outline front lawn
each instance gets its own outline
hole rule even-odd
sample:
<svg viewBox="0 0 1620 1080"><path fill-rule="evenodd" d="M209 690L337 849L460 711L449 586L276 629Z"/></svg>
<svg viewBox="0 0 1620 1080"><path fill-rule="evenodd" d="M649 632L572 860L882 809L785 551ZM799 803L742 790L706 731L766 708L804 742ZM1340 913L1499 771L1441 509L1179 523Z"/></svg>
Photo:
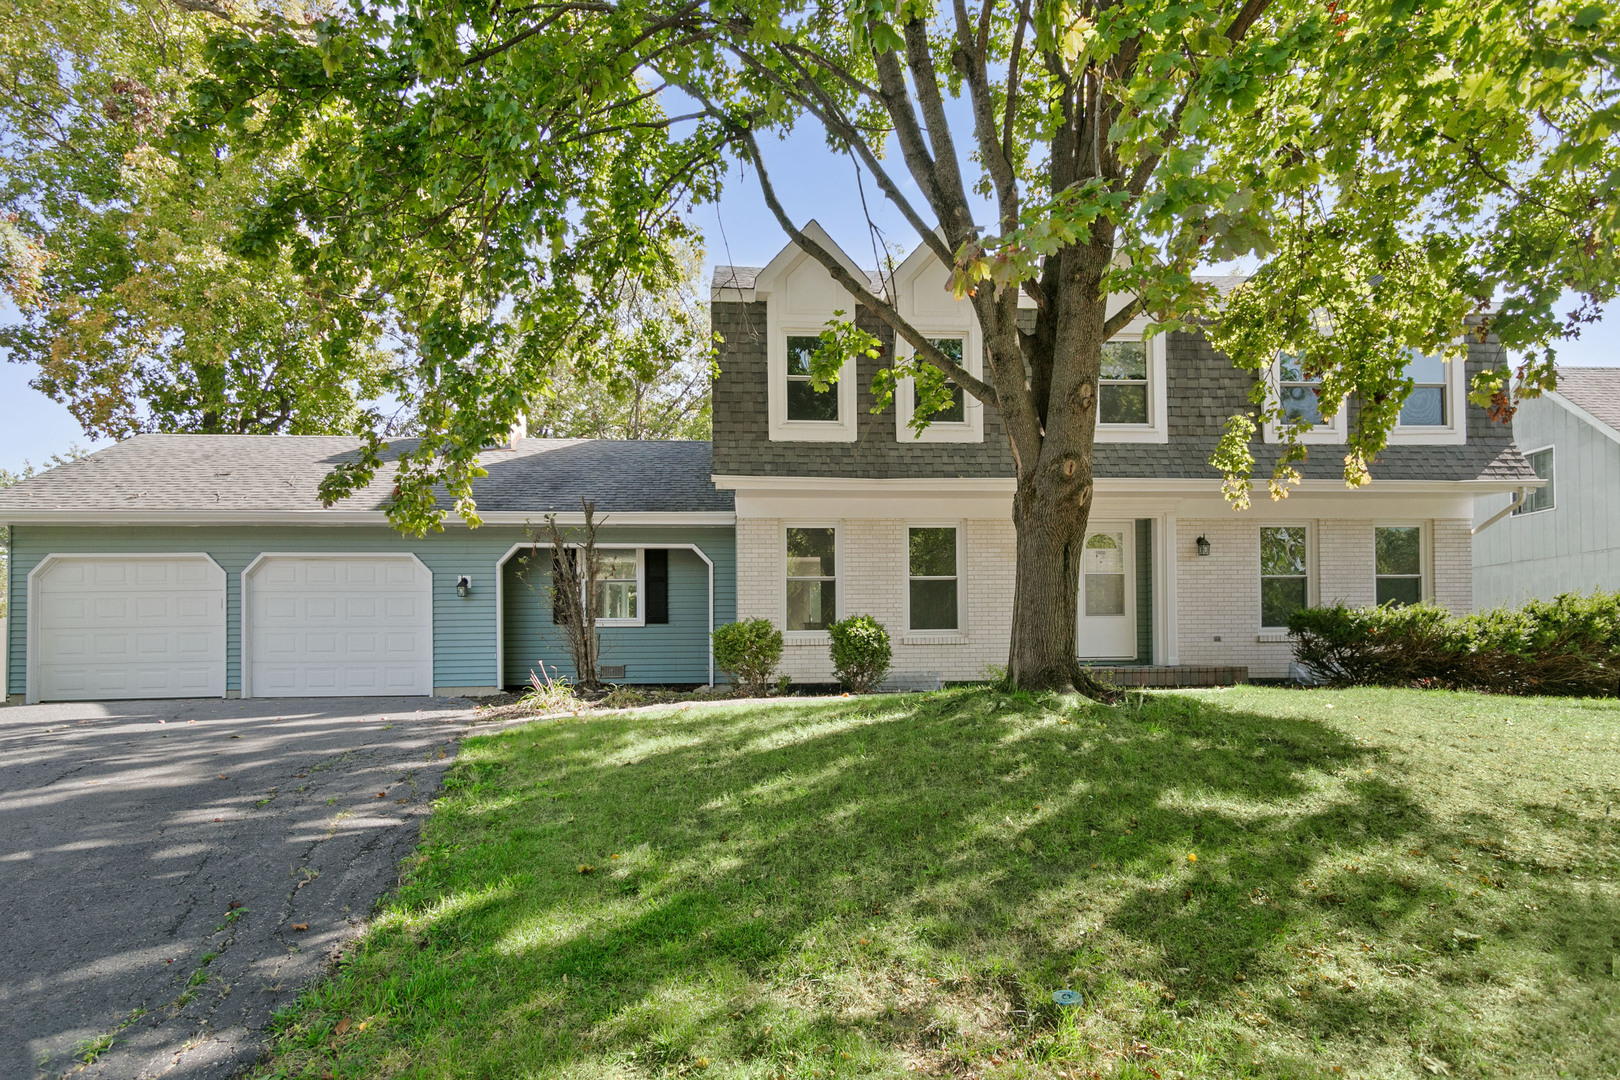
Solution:
<svg viewBox="0 0 1620 1080"><path fill-rule="evenodd" d="M1620 1076L1620 870L1620 703L1381 690L1315 691L1247 688L1148 695L1114 707L1012 698L989 689L546 722L466 743L404 881L360 946L280 1024L269 1074L309 1076L540 1076L835 1077L872 1075L1202 1077ZM1062 987L1084 995L1078 1008L1052 1003Z"/></svg>

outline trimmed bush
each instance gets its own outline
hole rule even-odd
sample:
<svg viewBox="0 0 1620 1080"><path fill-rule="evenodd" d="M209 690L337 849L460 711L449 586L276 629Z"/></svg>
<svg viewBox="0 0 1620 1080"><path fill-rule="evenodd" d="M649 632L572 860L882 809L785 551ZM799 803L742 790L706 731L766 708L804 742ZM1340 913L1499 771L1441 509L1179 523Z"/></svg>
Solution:
<svg viewBox="0 0 1620 1080"><path fill-rule="evenodd" d="M782 653L783 635L768 619L761 618L723 625L711 634L715 663L751 696L764 696Z"/></svg>
<svg viewBox="0 0 1620 1080"><path fill-rule="evenodd" d="M1551 601L1534 600L1517 609L1503 609L1458 617L1429 604L1359 608L1337 605L1299 610L1288 621L1297 661L1336 685L1432 686L1519 695L1609 696L1620 692L1620 592L1588 595L1564 594Z"/></svg>
<svg viewBox="0 0 1620 1080"><path fill-rule="evenodd" d="M889 669L891 658L890 638L885 628L869 615L855 615L828 626L831 657L835 673L841 685L854 694L868 692L883 680Z"/></svg>

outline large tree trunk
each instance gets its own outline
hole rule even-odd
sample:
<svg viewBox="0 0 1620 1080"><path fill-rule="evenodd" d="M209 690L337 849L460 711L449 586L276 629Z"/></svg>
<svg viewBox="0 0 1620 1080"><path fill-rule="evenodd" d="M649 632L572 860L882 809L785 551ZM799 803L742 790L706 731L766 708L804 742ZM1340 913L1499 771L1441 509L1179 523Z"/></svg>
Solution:
<svg viewBox="0 0 1620 1080"><path fill-rule="evenodd" d="M1013 516L1017 538L1015 587L1008 673L1015 686L1032 689L1068 689L1075 686L1078 670L1076 643L1080 555L1089 508L1089 485L1076 484L1077 476L1064 477L1059 470L1041 470L1020 486L1014 500Z"/></svg>

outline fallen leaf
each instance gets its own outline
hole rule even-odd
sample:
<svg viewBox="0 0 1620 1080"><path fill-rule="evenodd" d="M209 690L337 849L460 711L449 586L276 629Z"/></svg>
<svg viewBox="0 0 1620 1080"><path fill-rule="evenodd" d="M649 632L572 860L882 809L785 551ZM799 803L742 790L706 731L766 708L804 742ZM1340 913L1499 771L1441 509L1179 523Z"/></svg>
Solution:
<svg viewBox="0 0 1620 1080"><path fill-rule="evenodd" d="M293 923L290 928L296 932L303 932L308 930L308 923Z"/></svg>
<svg viewBox="0 0 1620 1080"><path fill-rule="evenodd" d="M218 774L218 779L222 780L227 779L227 775L222 773L223 774Z"/></svg>
<svg viewBox="0 0 1620 1080"><path fill-rule="evenodd" d="M240 739L244 737L239 734L234 734L229 736L230 739Z"/></svg>
<svg viewBox="0 0 1620 1080"><path fill-rule="evenodd" d="M384 791L376 793L376 798L386 798L388 794Z"/></svg>
<svg viewBox="0 0 1620 1080"><path fill-rule="evenodd" d="M764 913L764 908L756 908L753 912L753 917L758 918L762 917Z"/></svg>
<svg viewBox="0 0 1620 1080"><path fill-rule="evenodd" d="M224 819L221 817L217 817L212 820L215 822L222 822Z"/></svg>
<svg viewBox="0 0 1620 1080"><path fill-rule="evenodd" d="M227 908L228 911L238 909L244 905L241 901L232 900L228 903Z"/></svg>
<svg viewBox="0 0 1620 1080"><path fill-rule="evenodd" d="M340 1019L334 1028L334 1033L340 1036L347 1033L352 1026L349 1018L345 1017Z"/></svg>
<svg viewBox="0 0 1620 1080"><path fill-rule="evenodd" d="M577 867L577 872L582 875L594 873L595 867L587 864L579 864Z"/></svg>

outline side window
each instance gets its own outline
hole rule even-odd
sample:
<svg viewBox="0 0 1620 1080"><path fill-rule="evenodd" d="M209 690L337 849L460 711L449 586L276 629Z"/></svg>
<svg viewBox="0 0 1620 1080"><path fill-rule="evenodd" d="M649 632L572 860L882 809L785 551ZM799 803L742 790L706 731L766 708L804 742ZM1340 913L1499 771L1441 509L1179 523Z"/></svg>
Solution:
<svg viewBox="0 0 1620 1080"><path fill-rule="evenodd" d="M964 390L947 380L947 385L952 394L952 404L947 408L933 414L930 419L934 423L966 423L966 406ZM930 338L930 342L959 366L963 366L963 339L958 337ZM915 406L915 388L913 388L913 409Z"/></svg>
<svg viewBox="0 0 1620 1080"><path fill-rule="evenodd" d="M786 531L786 617L784 629L788 631L822 631L837 619L836 530L829 528L788 527Z"/></svg>
<svg viewBox="0 0 1620 1080"><path fill-rule="evenodd" d="M1446 362L1438 356L1421 356L1414 353L1405 370L1405 374L1414 384L1399 413L1399 424L1409 427L1445 427L1449 422L1447 402Z"/></svg>
<svg viewBox="0 0 1620 1080"><path fill-rule="evenodd" d="M1515 516L1552 509L1554 505L1554 448L1548 447L1525 454L1527 461L1538 477L1548 481L1544 486L1530 491L1521 505L1515 512Z"/></svg>
<svg viewBox="0 0 1620 1080"><path fill-rule="evenodd" d="M1142 340L1114 340L1103 344L1099 388L1098 423L1103 424L1123 424L1142 425L1150 422L1149 399L1149 372L1147 346Z"/></svg>
<svg viewBox="0 0 1620 1080"><path fill-rule="evenodd" d="M789 336L787 340L786 397L786 414L789 421L839 421L839 405L837 385L830 385L826 391L816 391L811 381L811 356L821 346L820 338L815 336Z"/></svg>
<svg viewBox="0 0 1620 1080"><path fill-rule="evenodd" d="M1307 529L1303 526L1261 527L1260 532L1260 599L1262 628L1285 629L1292 612L1308 606Z"/></svg>
<svg viewBox="0 0 1620 1080"><path fill-rule="evenodd" d="M909 628L914 631L959 629L957 528L953 527L922 527L909 529Z"/></svg>
<svg viewBox="0 0 1620 1080"><path fill-rule="evenodd" d="M1405 605L1419 603L1423 598L1421 561L1420 529L1416 527L1377 527L1375 531L1376 602L1380 605L1387 604Z"/></svg>

